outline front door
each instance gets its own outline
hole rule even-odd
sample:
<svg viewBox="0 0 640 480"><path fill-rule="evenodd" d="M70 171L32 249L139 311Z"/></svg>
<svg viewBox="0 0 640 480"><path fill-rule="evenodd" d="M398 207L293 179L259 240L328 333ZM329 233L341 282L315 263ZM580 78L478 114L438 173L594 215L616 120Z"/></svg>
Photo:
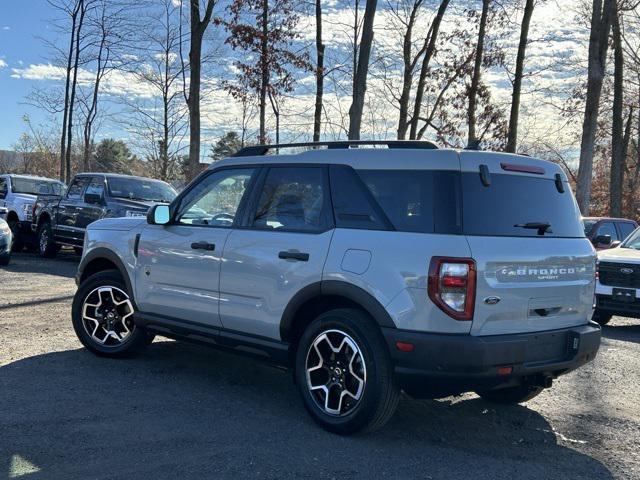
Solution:
<svg viewBox="0 0 640 480"><path fill-rule="evenodd" d="M84 231L80 226L80 217L82 209L83 197L86 188L90 181L90 177L86 176L77 176L73 181L66 194L59 202L56 213L56 225L55 234L58 239L67 243L77 244L82 242Z"/></svg>
<svg viewBox="0 0 640 480"><path fill-rule="evenodd" d="M236 168L216 171L204 177L185 194L174 208L172 221L167 225L148 225L142 232L139 242L136 275L136 303L141 312L161 315L211 327L220 326L218 306L219 300L219 279L221 258L225 243L236 220L236 216L255 169L250 168Z"/></svg>
<svg viewBox="0 0 640 480"><path fill-rule="evenodd" d="M220 291L220 311L222 324L227 329L280 340L280 323L283 312L294 295L304 287L321 281L323 269L333 232L326 167L312 166L270 167L257 189L258 196L250 210L243 229L234 230L229 236L223 254Z"/></svg>
<svg viewBox="0 0 640 480"><path fill-rule="evenodd" d="M102 218L105 212L105 184L104 177L97 176L91 178L91 180L85 191L82 204L80 204L80 210L77 226L80 228L85 229L92 223Z"/></svg>

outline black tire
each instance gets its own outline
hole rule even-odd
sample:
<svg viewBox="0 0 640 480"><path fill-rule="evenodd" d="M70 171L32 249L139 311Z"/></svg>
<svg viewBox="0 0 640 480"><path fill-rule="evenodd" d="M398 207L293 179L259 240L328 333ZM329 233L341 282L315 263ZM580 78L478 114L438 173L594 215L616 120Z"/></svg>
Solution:
<svg viewBox="0 0 640 480"><path fill-rule="evenodd" d="M295 377L305 407L314 420L325 429L331 432L341 434L352 434L363 430L372 431L381 427L394 415L399 399L400 391L394 377L393 366L387 347L379 327L367 314L355 309L336 309L325 313L316 318L304 331L298 343L295 362ZM342 386L333 384L338 390L340 402L334 410L339 411L346 409L341 414L329 414L321 404L321 391L312 392L308 383L307 361L316 362L311 359L313 345L327 331L331 335L345 335L360 349L361 355L356 358L356 352L348 344L345 348L345 357L351 356L349 363L354 368L342 369ZM360 390L359 400L347 399L342 408L342 392L346 383L353 382L360 383L352 372L357 368L365 381ZM335 360L317 362L324 366L316 372L327 376L327 382L332 382L329 377L334 374L327 368ZM340 362L340 356L336 355L335 362ZM362 362L366 369L362 369ZM348 403L355 402L354 406Z"/></svg>
<svg viewBox="0 0 640 480"><path fill-rule="evenodd" d="M601 311L596 309L593 314L592 319L594 321L603 326L607 325L611 320L613 315L605 313Z"/></svg>
<svg viewBox="0 0 640 480"><path fill-rule="evenodd" d="M528 385L519 385L521 386L511 387L493 390L481 391L475 392L482 398L493 403L507 405L513 405L529 401L539 395L544 389L541 387L535 387Z"/></svg>
<svg viewBox="0 0 640 480"><path fill-rule="evenodd" d="M14 252L19 252L23 250L24 245L21 239L21 234L18 221L14 217L7 221L7 222L12 232L13 240L11 251Z"/></svg>
<svg viewBox="0 0 640 480"><path fill-rule="evenodd" d="M45 258L54 258L60 250L60 246L54 242L53 234L50 222L45 220L38 229L38 249L39 255Z"/></svg>
<svg viewBox="0 0 640 480"><path fill-rule="evenodd" d="M100 327L100 333L95 336L107 338L105 343L100 343L87 331L96 327L96 323L88 321L83 318L83 309L86 303L100 303L104 301L105 307L109 307L109 299L104 297L95 297L97 290L101 288L112 289L118 297L117 301L123 300L125 295L130 301L129 305L121 307L126 309L126 313L133 313L133 300L119 272L115 270L108 270L93 275L81 283L74 297L72 308L72 319L74 330L78 338L85 347L96 355L113 358L123 358L132 356L143 350L153 339L153 335L149 335L145 329L134 325L132 316L127 315L126 324L129 333L119 342L113 338L103 334L108 329ZM106 321L106 314L101 314L88 305L88 316ZM118 331L122 334L123 329L112 326L110 331ZM118 324L123 328L123 320ZM117 320L112 323L117 326ZM107 295L106 291L101 295Z"/></svg>
<svg viewBox="0 0 640 480"><path fill-rule="evenodd" d="M0 266L5 266L9 265L11 256L10 257L10 253L7 254L2 256L0 256Z"/></svg>

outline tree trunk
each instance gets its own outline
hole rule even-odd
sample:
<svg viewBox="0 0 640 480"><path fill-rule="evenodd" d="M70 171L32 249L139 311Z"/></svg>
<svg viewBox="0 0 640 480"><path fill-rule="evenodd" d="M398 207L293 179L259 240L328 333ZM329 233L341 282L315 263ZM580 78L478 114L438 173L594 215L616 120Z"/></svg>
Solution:
<svg viewBox="0 0 640 480"><path fill-rule="evenodd" d="M66 139L67 131L67 125L69 109L69 100L71 76L73 61L73 54L74 50L76 26L79 2L72 12L72 27L70 32L69 53L68 51L64 101L63 118L61 138L60 149L60 167L59 178L61 182L65 180Z"/></svg>
<svg viewBox="0 0 640 480"><path fill-rule="evenodd" d="M260 93L259 116L259 144L263 145L266 144L266 105L269 81L268 48L268 0L263 0L262 23L261 56L261 76Z"/></svg>
<svg viewBox="0 0 640 480"><path fill-rule="evenodd" d="M427 43L419 77L412 117L410 121L410 139L414 140L418 138L418 128L428 71L430 62L435 52L436 44L441 23L449 3L449 0L443 0L440 5L432 24L431 29L431 33L425 41Z"/></svg>
<svg viewBox="0 0 640 480"><path fill-rule="evenodd" d="M79 0L79 6L80 14L76 31L75 48L75 54L73 66L73 77L71 85L71 90L68 109L67 138L67 142L65 156L65 180L68 185L71 180L71 159L73 135L73 117L79 65L81 34L86 9L84 4L84 0Z"/></svg>
<svg viewBox="0 0 640 480"><path fill-rule="evenodd" d="M408 127L408 106L411 93L411 88L413 81L415 62L412 57L413 35L413 30L419 9L423 0L418 0L414 2L403 38L403 76L402 89L399 101L399 115L397 133L398 140L405 140Z"/></svg>
<svg viewBox="0 0 640 480"><path fill-rule="evenodd" d="M612 154L610 176L610 215L614 217L622 217L622 202L624 174L624 163L626 152L624 148L623 113L623 99L624 91L623 87L624 75L624 58L620 25L619 11L615 13L612 21L612 25L614 52L614 93L612 115Z"/></svg>
<svg viewBox="0 0 640 480"><path fill-rule="evenodd" d="M374 34L373 28L377 4L377 0L367 0L364 14L362 36L359 48L358 60L356 74L354 81L353 99L349 112L350 123L348 135L350 140L359 140L360 136L362 119L370 57Z"/></svg>
<svg viewBox="0 0 640 480"><path fill-rule="evenodd" d="M599 108L603 81L605 74L608 41L612 18L615 12L615 0L599 0L594 0L592 13L588 57L588 71L586 101L582 132L576 199L583 215L588 215L590 209L591 187L593 172L593 160Z"/></svg>
<svg viewBox="0 0 640 480"><path fill-rule="evenodd" d="M324 69L324 64L325 46L323 42L322 29L322 7L321 0L316 0L315 6L316 26L316 49L317 55L316 78L316 92L314 118L314 124L313 141L317 143L320 139L321 131L321 123L323 103Z"/></svg>
<svg viewBox="0 0 640 480"><path fill-rule="evenodd" d="M534 0L526 0L521 28L520 38L516 61L516 68L513 86L511 110L510 114L507 143L506 148L507 152L515 153L517 148L518 125L519 117L521 91L527 43L530 24L534 8Z"/></svg>
<svg viewBox="0 0 640 480"><path fill-rule="evenodd" d="M200 166L201 127L200 108L201 73L201 63L203 37L210 22L215 4L215 0L207 0L206 8L204 18L200 20L200 0L191 0L190 5L190 45L189 60L190 74L189 95L187 103L189 110L189 127L190 133L189 156L189 165L187 170L188 178L187 180L191 180L199 174ZM165 151L169 148L165 145Z"/></svg>
<svg viewBox="0 0 640 480"><path fill-rule="evenodd" d="M475 55L475 60L473 74L469 90L468 125L468 146L472 148L476 147L478 141L476 131L476 119L477 97L480 82L481 72L484 50L484 43L486 32L486 28L489 6L491 0L483 0L483 5L479 28L478 38Z"/></svg>

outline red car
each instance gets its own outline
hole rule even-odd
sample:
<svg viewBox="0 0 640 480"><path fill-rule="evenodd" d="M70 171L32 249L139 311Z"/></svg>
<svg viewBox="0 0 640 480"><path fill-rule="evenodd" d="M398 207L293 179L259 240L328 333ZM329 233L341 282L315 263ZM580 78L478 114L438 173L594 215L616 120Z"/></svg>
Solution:
<svg viewBox="0 0 640 480"><path fill-rule="evenodd" d="M597 250L607 249L615 246L619 244L635 230L638 226L637 222L629 219L602 217L583 217L582 221L586 237L589 239Z"/></svg>

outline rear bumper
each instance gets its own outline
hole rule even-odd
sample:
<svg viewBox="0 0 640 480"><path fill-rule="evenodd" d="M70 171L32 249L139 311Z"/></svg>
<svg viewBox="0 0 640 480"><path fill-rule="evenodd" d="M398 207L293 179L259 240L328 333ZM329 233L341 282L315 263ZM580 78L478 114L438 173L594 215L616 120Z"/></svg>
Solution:
<svg viewBox="0 0 640 480"><path fill-rule="evenodd" d="M541 332L478 337L467 335L450 335L416 332L385 328L383 332L394 362L396 375L402 386L414 390L422 388L432 393L434 397L499 386L528 382L536 384L569 372L594 359L600 345L601 331L597 324L591 322L586 325L565 329ZM396 346L397 341L414 344L413 352L400 352ZM499 375L498 367L512 367L511 374Z"/></svg>
<svg viewBox="0 0 640 480"><path fill-rule="evenodd" d="M632 302L624 302L616 300L610 295L596 295L596 309L607 314L616 315L634 318L640 318L640 299L638 298Z"/></svg>

